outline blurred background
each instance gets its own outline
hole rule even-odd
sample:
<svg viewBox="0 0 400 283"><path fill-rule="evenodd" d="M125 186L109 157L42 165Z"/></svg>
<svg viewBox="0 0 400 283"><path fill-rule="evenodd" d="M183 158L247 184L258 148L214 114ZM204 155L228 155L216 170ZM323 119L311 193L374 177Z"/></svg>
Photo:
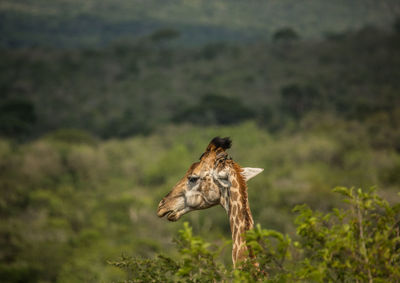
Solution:
<svg viewBox="0 0 400 283"><path fill-rule="evenodd" d="M172 1L154 0L1 0L0 8L0 282L106 282L123 280L126 275L106 262L122 255L150 257L159 252L174 257L173 237L183 222L169 223L156 217L157 204L197 159L214 136L230 136L234 142L229 154L242 166L261 167L266 170L249 183L249 199L255 222L267 228L295 235L292 208L297 204L308 203L312 208L326 211L341 204L331 191L335 186L378 187L378 193L390 201L399 201L400 175L400 4L398 0L309 1L287 0L176 0ZM214 243L230 239L229 225L223 208L216 207L208 210L193 212L182 217L191 223L195 233ZM231 265L229 244L222 260Z"/></svg>

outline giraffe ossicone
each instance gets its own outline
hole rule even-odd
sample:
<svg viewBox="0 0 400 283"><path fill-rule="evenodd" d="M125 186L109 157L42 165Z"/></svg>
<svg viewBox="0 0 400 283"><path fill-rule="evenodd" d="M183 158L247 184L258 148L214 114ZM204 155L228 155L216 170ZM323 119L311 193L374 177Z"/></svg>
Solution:
<svg viewBox="0 0 400 283"><path fill-rule="evenodd" d="M160 218L166 216L169 221L176 221L183 215L191 211L205 209L220 204L225 210L228 215L229 219L232 236L232 258L234 266L239 261L246 259L248 249L245 240L244 234L247 230L252 229L254 224L248 201L247 188L247 181L254 177L264 170L260 168L241 167L228 156L226 150L230 148L232 142L228 137L224 138L216 137L210 142L205 151L201 156L199 161L192 164L185 175L159 203L157 214Z"/></svg>

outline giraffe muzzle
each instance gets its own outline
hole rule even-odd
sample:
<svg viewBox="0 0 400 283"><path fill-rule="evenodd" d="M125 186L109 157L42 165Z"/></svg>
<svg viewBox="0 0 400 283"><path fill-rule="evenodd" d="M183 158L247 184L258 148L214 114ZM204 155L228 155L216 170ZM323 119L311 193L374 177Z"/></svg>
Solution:
<svg viewBox="0 0 400 283"><path fill-rule="evenodd" d="M178 213L172 210L159 209L157 213L158 217L162 218L162 217L166 216L166 218L170 221L177 221L180 217L179 218Z"/></svg>
<svg viewBox="0 0 400 283"><path fill-rule="evenodd" d="M162 200L161 201L158 206L157 212L157 216L161 218L168 214L172 212L172 209L170 209L166 207L165 208L165 204L166 204L164 199Z"/></svg>
<svg viewBox="0 0 400 283"><path fill-rule="evenodd" d="M176 214L173 209L171 209L167 207L165 207L165 200L162 200L159 205L158 208L157 213L158 217L162 218L162 217L166 216L168 220L172 221L176 221L174 215Z"/></svg>
<svg viewBox="0 0 400 283"><path fill-rule="evenodd" d="M168 205L167 201L162 200L159 205L158 207L157 214L159 218L165 217L170 221L176 221L180 219L180 217L191 210L191 208L183 206L177 206L179 207Z"/></svg>

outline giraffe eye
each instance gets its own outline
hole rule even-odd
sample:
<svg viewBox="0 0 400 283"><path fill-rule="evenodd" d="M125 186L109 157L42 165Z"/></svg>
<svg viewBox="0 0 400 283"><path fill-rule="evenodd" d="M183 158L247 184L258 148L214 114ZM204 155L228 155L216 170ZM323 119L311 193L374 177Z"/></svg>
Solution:
<svg viewBox="0 0 400 283"><path fill-rule="evenodd" d="M194 175L190 176L189 175L188 180L190 184L194 184L197 183L198 179L199 181L199 176L192 176Z"/></svg>

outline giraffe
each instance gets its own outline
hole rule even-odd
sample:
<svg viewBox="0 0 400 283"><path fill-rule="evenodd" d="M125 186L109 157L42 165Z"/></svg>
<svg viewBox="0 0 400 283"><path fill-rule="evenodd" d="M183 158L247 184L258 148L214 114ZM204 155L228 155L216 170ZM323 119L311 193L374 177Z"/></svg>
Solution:
<svg viewBox="0 0 400 283"><path fill-rule="evenodd" d="M206 209L219 204L225 209L229 219L232 238L232 259L234 267L239 262L245 260L248 254L248 249L245 239L244 234L247 230L252 229L254 224L248 201L247 186L247 181L263 171L261 168L242 168L228 156L226 152L231 146L231 140L227 137L223 138L215 137L208 145L205 152L202 154L199 161L192 164L184 176L160 202L158 207L157 214L160 218L166 216L169 221L177 221L183 215L191 211L196 210Z"/></svg>

